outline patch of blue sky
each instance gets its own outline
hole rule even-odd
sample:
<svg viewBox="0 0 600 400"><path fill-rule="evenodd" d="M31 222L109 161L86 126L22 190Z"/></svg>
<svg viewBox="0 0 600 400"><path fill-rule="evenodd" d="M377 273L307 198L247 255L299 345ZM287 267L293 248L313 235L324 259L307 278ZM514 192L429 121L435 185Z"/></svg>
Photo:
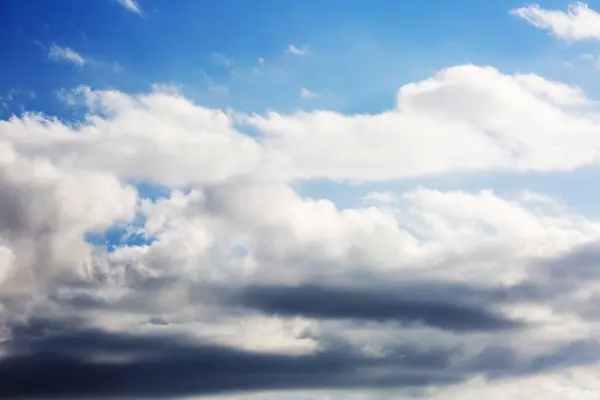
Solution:
<svg viewBox="0 0 600 400"><path fill-rule="evenodd" d="M108 228L102 232L89 232L85 234L85 238L86 242L92 245L100 247L105 247L108 252L112 252L119 247L128 246L144 246L152 244L156 239L155 237L145 234L142 229L145 223L145 218L139 214L134 220L128 223L117 224Z"/></svg>
<svg viewBox="0 0 600 400"><path fill-rule="evenodd" d="M134 181L130 183L135 186L138 192L138 196L143 199L148 199L154 202L160 199L168 198L171 193L171 189L165 186L155 183L147 181Z"/></svg>
<svg viewBox="0 0 600 400"><path fill-rule="evenodd" d="M507 13L510 8L524 5L522 1L510 0L499 2L464 0L459 3L442 0L431 0L419 2L340 0L291 0L287 1L257 0L249 7L235 0L215 2L169 2L150 0L140 2L145 17L122 11L112 1L32 0L27 2L3 2L0 34L13 39L0 42L0 51L5 55L0 93L19 86L41 92L40 101L46 100L44 111L56 106L46 94L84 84L97 88L117 88L126 92L148 91L155 83L182 85L185 93L203 105L214 107L229 107L248 112L270 109L288 112L298 109L328 108L345 112L374 112L394 106L394 93L404 83L425 78L440 68L468 62L495 65L506 71L532 71L591 85L598 79L586 80L584 72L575 74L562 61L592 50L590 44L569 45L553 39L547 33L534 30ZM53 43L69 47L95 62L83 66L48 63L48 48ZM284 52L290 44L310 49L309 55L301 56ZM569 1L537 1L543 6L565 9ZM298 91L303 87L321 94L318 98L302 99ZM221 54L229 62L217 62L214 54ZM114 61L121 67L114 70ZM414 18L426 14L428 18Z"/></svg>

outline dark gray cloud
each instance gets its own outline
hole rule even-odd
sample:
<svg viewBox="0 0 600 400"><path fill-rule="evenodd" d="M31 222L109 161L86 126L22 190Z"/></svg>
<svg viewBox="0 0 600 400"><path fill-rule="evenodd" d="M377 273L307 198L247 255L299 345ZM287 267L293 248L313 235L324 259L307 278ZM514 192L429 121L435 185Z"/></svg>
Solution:
<svg viewBox="0 0 600 400"><path fill-rule="evenodd" d="M266 354L196 343L179 336L138 336L85 329L72 329L72 324L61 331L56 323L49 324L49 329L40 329L44 324L37 323L30 327L23 327L13 330L18 334L8 349L12 355L0 361L0 398L101 398L124 397L165 398L179 396L254 390L324 388L417 387L432 384L449 384L467 378L465 373L448 368L453 349L441 349L418 351L409 348L399 349L386 357L375 359L365 357L347 348L330 349L311 355ZM121 361L112 361L106 356L121 356Z"/></svg>
<svg viewBox="0 0 600 400"><path fill-rule="evenodd" d="M492 331L510 329L521 327L521 323L490 312L483 306L476 306L462 299L460 292L441 287L437 288L446 290L442 293L436 293L434 285L420 289L429 289L419 294L412 290L392 292L385 289L374 287L366 289L337 288L313 285L302 286L256 286L245 288L233 297L239 305L260 310L264 312L288 316L302 316L320 319L336 319L390 321L396 321L406 323L419 323L441 329L457 331ZM466 298L470 294L465 290ZM454 298L447 296L454 293Z"/></svg>
<svg viewBox="0 0 600 400"><path fill-rule="evenodd" d="M540 263L542 268L540 272L545 274L549 278L567 288L571 288L573 284L577 284L582 281L596 280L600 279L600 243L592 243L579 246L560 256L545 260Z"/></svg>
<svg viewBox="0 0 600 400"><path fill-rule="evenodd" d="M519 350L499 345L486 347L478 353L468 357L461 346L418 348L400 344L390 347L382 357L367 356L343 340L333 338L316 353L308 355L270 354L242 350L193 341L182 335L139 335L109 332L86 328L79 320L64 321L39 319L11 327L13 339L3 344L1 349L9 355L0 360L0 399L171 398L181 396L265 390L422 388L431 385L453 384L467 380L476 375L483 375L493 380L535 374L561 368L597 362L600 358L600 346L594 341L580 341L561 346L549 353L528 358L519 354Z"/></svg>
<svg viewBox="0 0 600 400"><path fill-rule="evenodd" d="M440 329L458 331L495 331L525 327L522 322L509 319L490 311L493 305L530 298L535 288L526 286L510 289L495 287L486 288L440 281L420 281L389 283L366 280L364 285L348 284L326 285L306 284L298 286L254 285L238 287L230 287L187 283L183 285L181 281L165 278L152 278L131 281L130 287L135 289L116 301L110 301L83 291L67 295L52 295L51 300L80 310L93 309L112 309L145 313L150 312L154 301L163 290L185 290L190 294L187 298L190 302L216 305L240 313L240 308L260 311L266 314L276 314L286 316L302 316L319 319L337 319L386 322L419 323Z"/></svg>

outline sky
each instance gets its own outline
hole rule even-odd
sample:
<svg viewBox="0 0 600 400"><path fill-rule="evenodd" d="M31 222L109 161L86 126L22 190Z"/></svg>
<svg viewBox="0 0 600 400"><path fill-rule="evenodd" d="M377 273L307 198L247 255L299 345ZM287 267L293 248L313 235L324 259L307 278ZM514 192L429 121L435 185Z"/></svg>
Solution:
<svg viewBox="0 0 600 400"><path fill-rule="evenodd" d="M600 390L600 234L600 1L423 0L419 1L310 0L198 1L120 0L27 0L0 2L0 296L0 399L398 400L598 399Z"/></svg>

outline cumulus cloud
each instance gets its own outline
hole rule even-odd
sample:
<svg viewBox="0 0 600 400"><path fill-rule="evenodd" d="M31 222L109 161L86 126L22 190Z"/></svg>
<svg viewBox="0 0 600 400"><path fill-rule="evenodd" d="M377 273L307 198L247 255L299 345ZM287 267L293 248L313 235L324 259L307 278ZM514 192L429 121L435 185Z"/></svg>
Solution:
<svg viewBox="0 0 600 400"><path fill-rule="evenodd" d="M202 181L222 180L253 168L260 158L260 149L257 143L235 131L231 118L223 111L206 109L193 104L168 88L157 87L155 92L148 96L132 97L116 91L95 92L83 87L70 94L70 102L80 101L90 106L95 112L106 114L108 119L95 114L78 126L71 127L58 120L47 120L39 115L29 114L0 123L0 135L10 140L19 150L31 156L38 154L57 162L66 162L75 168L107 171L125 179L148 180L169 185L180 186ZM22 135L24 131L32 134Z"/></svg>
<svg viewBox="0 0 600 400"><path fill-rule="evenodd" d="M531 5L511 10L511 14L521 18L535 27L548 31L558 38L569 40L600 40L600 14L594 10L590 9L588 5L582 2L577 2L570 5L567 11L549 10L541 8L539 5Z"/></svg>
<svg viewBox="0 0 600 400"><path fill-rule="evenodd" d="M279 173L302 179L318 178L360 180L385 180L456 171L505 170L522 171L550 171L569 170L597 163L600 143L597 134L598 106L577 88L529 74L506 75L493 68L466 65L445 69L428 79L403 86L398 92L397 108L378 114L346 115L330 111L298 112L287 115L274 112L249 117L247 122L264 133L264 141L274 150L282 164Z"/></svg>
<svg viewBox="0 0 600 400"><path fill-rule="evenodd" d="M548 384L550 378L574 370L569 379L585 379L600 358L598 313L589 305L598 300L600 275L593 269L599 260L600 221L571 210L557 199L529 191L502 196L490 189L473 192L416 187L402 191L366 193L359 206L341 208L329 199L301 196L296 183L314 178L374 181L457 171L542 171L571 170L598 162L600 117L596 102L578 88L530 74L506 75L493 68L468 65L446 69L427 79L405 85L398 90L397 108L376 114L350 115L328 111L246 115L203 107L185 98L176 88L157 87L149 93L133 95L84 87L63 94L87 111L77 123L30 112L0 122L0 381L0 397L64 398L216 395L234 391L391 390L392 397L477 398L488 387L492 396L516 391L513 381L524 382L523 397L541 393L556 397L566 393ZM144 239L138 242L114 240L112 247L92 243L88 237L116 230ZM141 185L160 185L163 197L145 196ZM243 124L256 128L253 137L240 132Z"/></svg>
<svg viewBox="0 0 600 400"><path fill-rule="evenodd" d="M43 154L55 161L66 159L73 166L109 171L130 179L148 179L163 184L179 186L249 175L275 178L288 181L319 178L358 181L379 181L461 171L568 171L599 163L600 149L598 103L588 97L578 88L530 74L505 75L493 68L468 65L443 70L431 78L403 86L398 92L398 108L377 114L347 115L331 111L298 112L291 114L271 113L245 116L207 108L194 104L182 96L157 88L153 93L133 96L116 91L97 91L81 88L73 94L97 113L76 127L68 126L57 120L47 122L30 114L1 123L0 131L24 152ZM239 134L236 128L241 125L249 125L258 131L258 139ZM19 133L27 130L35 132L29 136Z"/></svg>

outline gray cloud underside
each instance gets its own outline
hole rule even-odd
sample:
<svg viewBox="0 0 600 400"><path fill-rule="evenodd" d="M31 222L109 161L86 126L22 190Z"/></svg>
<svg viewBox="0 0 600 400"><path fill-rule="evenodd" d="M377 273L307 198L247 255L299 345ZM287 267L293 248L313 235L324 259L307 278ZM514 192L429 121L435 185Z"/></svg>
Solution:
<svg viewBox="0 0 600 400"><path fill-rule="evenodd" d="M486 308L494 303L506 302L533 294L535 289L525 286L510 290L499 288L483 288L446 282L415 282L394 284L372 282L369 286L343 285L335 286L308 284L298 286L282 285L252 285L236 288L189 284L185 288L190 291L189 301L199 304L211 304L239 310L258 311L268 315L279 315L287 317L301 316L321 320L346 320L415 323L449 331L499 331L524 327L520 321L509 319ZM51 297L56 302L79 310L94 309L108 309L147 312L152 299L162 291L180 283L175 278L137 280L129 294L118 301L109 302L84 292L66 296L55 295Z"/></svg>
<svg viewBox="0 0 600 400"><path fill-rule="evenodd" d="M303 316L320 319L345 319L386 321L415 322L442 329L459 331L498 330L517 328L520 324L476 306L465 304L449 299L442 301L434 299L420 299L412 293L403 296L402 287L397 294L387 292L376 287L369 291L347 290L340 288L331 288L307 285L298 287L280 286L259 286L246 288L239 294L234 297L238 304L265 312L290 316ZM429 291L423 291L420 297L436 297Z"/></svg>
<svg viewBox="0 0 600 400"><path fill-rule="evenodd" d="M146 336L112 333L83 328L76 322L36 320L26 325L12 327L19 338L10 344L13 355L0 361L0 397L7 399L46 398L114 398L129 397L160 398L253 390L334 389L418 387L434 384L445 385L466 380L475 373L487 375L490 379L533 374L558 368L595 362L600 354L600 348L593 342L579 341L558 349L549 354L522 361L513 350L501 346L488 348L460 363L453 362L452 358L461 355L461 348L439 348L422 351L399 345L384 357L366 357L353 351L342 343L311 355L266 354L189 341L183 336Z"/></svg>
<svg viewBox="0 0 600 400"><path fill-rule="evenodd" d="M324 348L312 355L266 354L188 340L185 336L111 333L85 327L83 321L71 321L34 319L24 324L15 324L11 327L14 340L4 345L10 356L0 361L0 381L9 383L0 386L0 398L45 398L120 397L129 396L155 398L255 390L403 388L457 383L479 374L495 379L534 374L559 368L594 363L600 358L600 349L595 342L579 340L554 349L551 353L527 359L521 358L515 349L500 345L488 345L475 354L466 356L461 346L434 347L424 350L397 343L392 350L381 356L365 356L342 338L334 336L322 341ZM417 322L443 330L474 331L496 331L525 328L519 322L502 317L475 304L495 304L522 298L534 290L513 291L439 282L413 282L395 286L387 284L330 288L316 285L290 286L247 286L237 289L196 286L195 302L216 302L224 306L292 316L300 315L320 319L345 319L357 322L364 320L409 323ZM135 292L149 297L130 297L119 303L109 304L83 296L69 299L53 298L63 306L73 306L82 311L113 307L118 310L148 309L147 299L174 282L168 279L153 279L138 283ZM169 323L156 318L152 323L159 325Z"/></svg>

